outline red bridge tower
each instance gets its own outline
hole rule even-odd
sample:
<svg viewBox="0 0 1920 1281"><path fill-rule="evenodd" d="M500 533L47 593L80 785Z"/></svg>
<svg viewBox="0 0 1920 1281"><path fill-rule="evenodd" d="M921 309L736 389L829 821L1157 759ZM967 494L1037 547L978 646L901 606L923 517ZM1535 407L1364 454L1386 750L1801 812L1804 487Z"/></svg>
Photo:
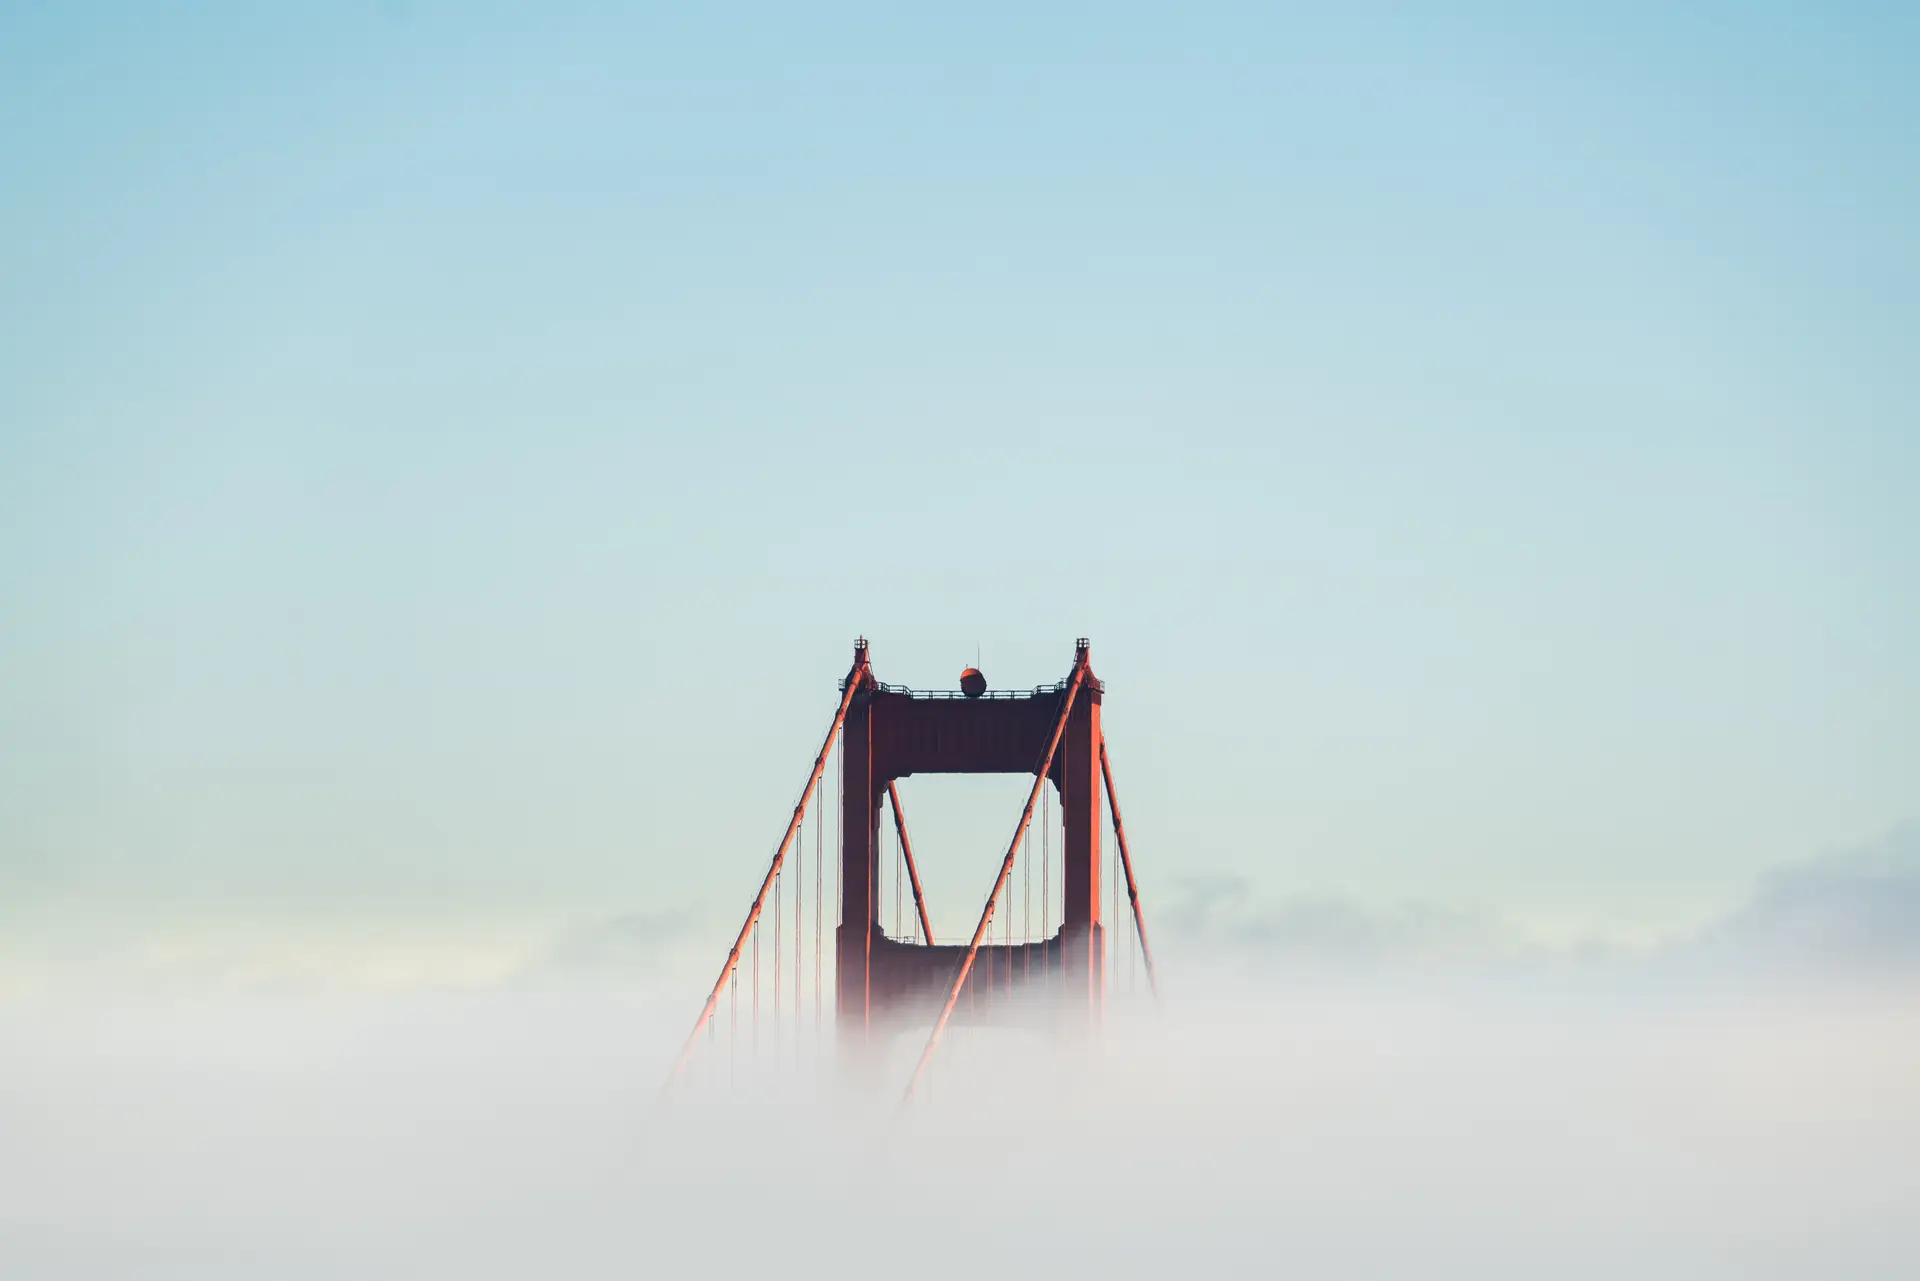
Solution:
<svg viewBox="0 0 1920 1281"><path fill-rule="evenodd" d="M840 687L840 703L780 846L668 1084L685 1066L751 943L753 951L753 1029L759 1034L759 921L774 893L774 1006L777 1029L780 985L779 879L837 736L842 747L838 924L833 937L835 1022L843 1054L871 1063L870 1050L907 1025L931 1022L929 1038L907 1092L911 1096L950 1022L996 1020L1035 1009L1091 1023L1103 1008L1107 983L1102 902L1101 786L1105 786L1139 951L1151 984L1156 982L1101 722L1103 686L1091 671L1089 642L1077 640L1072 669L1062 682L1026 691L988 691L978 672L968 669L960 691L917 692L878 681L863 637ZM917 774L1029 774L1034 782L970 941L935 945L898 800L897 781ZM1058 931L1037 941L992 943L989 933L1044 789L1054 787L1062 814L1063 913ZM883 801L890 803L925 942L890 937L882 928L880 895ZM803 920L797 879L794 903L794 1012L800 1012ZM1002 993L1041 984L1045 1001L974 1000L980 986Z"/></svg>
<svg viewBox="0 0 1920 1281"><path fill-rule="evenodd" d="M844 1045L938 1014L969 951L968 944L920 945L889 938L881 928L878 880L882 803L896 780L919 774L1030 774L1056 788L1063 819L1064 919L1059 933L1041 942L998 946L982 944L974 956L967 983L988 972L1013 978L1048 975L1056 992L1062 975L1083 992L1085 1009L1097 1013L1104 995L1100 806L1101 684L1091 673L1088 642L1076 644L1074 672L1056 686L1026 691L992 691L971 697L947 692L916 692L883 684L873 676L864 640L856 644L852 669L844 681L855 690L845 718L842 758L841 922L837 934L837 1022ZM977 1016L984 1003L968 1001L960 1017Z"/></svg>

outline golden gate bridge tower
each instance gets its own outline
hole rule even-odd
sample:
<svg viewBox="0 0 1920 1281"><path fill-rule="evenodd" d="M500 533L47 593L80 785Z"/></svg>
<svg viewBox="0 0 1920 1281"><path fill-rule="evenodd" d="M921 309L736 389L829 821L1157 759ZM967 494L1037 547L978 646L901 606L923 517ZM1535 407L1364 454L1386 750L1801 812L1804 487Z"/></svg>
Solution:
<svg viewBox="0 0 1920 1281"><path fill-rule="evenodd" d="M831 862L838 910L831 945L833 1033L843 1064L869 1066L893 1035L923 1024L930 1030L904 1095L914 1096L950 1024L1097 1024L1104 1007L1113 965L1143 963L1150 988L1158 987L1102 723L1103 684L1092 673L1088 640L1077 640L1071 670L1057 684L1026 690L990 690L978 670L967 668L957 691L918 691L878 681L863 637L840 684L839 703L801 794L749 910L667 1083L670 1089L717 1029L720 1001L728 999L729 1055L738 1041L742 988L747 988L749 1044L757 1051L762 1031L762 949L770 950L772 1037L777 1044L789 1013L796 1030L804 1021L811 959L812 1026L821 1028L825 972L824 872ZM1034 779L970 938L936 943L900 797L899 779L932 774L1030 774ZM829 860L821 784L838 747L839 831ZM1040 930L1033 930L1034 831L1040 832ZM1118 856L1103 870L1102 790ZM1058 798L1058 907L1054 901L1053 802ZM891 872L894 929L885 929L884 890ZM808 870L813 887L811 956L806 942ZM813 818L812 868L806 867L808 818ZM901 911L907 886L914 906L910 924ZM890 836L897 858L882 858ZM791 898L791 929L783 928Z"/></svg>

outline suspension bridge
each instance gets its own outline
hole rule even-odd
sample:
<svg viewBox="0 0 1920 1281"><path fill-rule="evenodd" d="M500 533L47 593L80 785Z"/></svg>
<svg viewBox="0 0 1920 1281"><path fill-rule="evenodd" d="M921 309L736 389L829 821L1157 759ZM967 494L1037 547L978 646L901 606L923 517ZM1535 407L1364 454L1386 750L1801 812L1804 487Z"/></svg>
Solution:
<svg viewBox="0 0 1920 1281"><path fill-rule="evenodd" d="M1097 1025L1122 966L1131 981L1143 967L1150 991L1159 991L1101 717L1104 686L1093 674L1088 640L1077 640L1071 669L1059 683L1026 690L990 690L979 670L967 668L956 691L919 691L878 681L863 637L839 686L839 702L788 824L665 1087L672 1091L704 1054L731 1064L798 1045L809 1030L814 1045L826 1042L827 992L831 993L832 1038L842 1071L869 1079L880 1052L897 1035L924 1026L928 1035L902 1094L909 1101L925 1082L951 1025L1090 1028ZM1034 779L969 939L936 941L897 784L906 777L932 774L1031 774ZM822 785L837 758L838 806ZM1103 810L1115 839L1103 867ZM836 903L829 964L825 908ZM833 845L828 845L827 809L834 808Z"/></svg>

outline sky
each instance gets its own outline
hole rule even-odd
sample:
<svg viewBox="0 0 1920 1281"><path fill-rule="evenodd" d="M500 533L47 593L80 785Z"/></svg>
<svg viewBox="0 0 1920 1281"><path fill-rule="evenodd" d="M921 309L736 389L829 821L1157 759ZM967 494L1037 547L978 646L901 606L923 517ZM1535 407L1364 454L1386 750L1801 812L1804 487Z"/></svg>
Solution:
<svg viewBox="0 0 1920 1281"><path fill-rule="evenodd" d="M422 3L11 6L0 17L0 921L13 967L140 939L148 957L297 938L320 971L357 947L470 956L592 919L682 920L716 955L773 848L860 634L883 680L942 689L974 658L1000 687L1055 681L1088 636L1148 908L1227 883L1258 899L1486 912L1546 940L1668 938L1725 917L1778 867L1881 844L1920 820L1920 152L1920 21L1897 6L1169 6L702 6L682 11ZM911 780L906 794L945 908L961 914L1017 814L1019 781Z"/></svg>
<svg viewBox="0 0 1920 1281"><path fill-rule="evenodd" d="M1027 1275L1245 1271L1248 1259L1339 1276L1913 1277L1920 1101L1920 219L1920 15L1896 5L973 5L342 2L0 5L0 1273L28 1278L624 1275L739 1268ZM909 1110L893 1106L924 1028L888 1043L878 1093L848 1088L802 965L762 1026L760 952L666 1105L656 1095L789 814L860 634L886 682L945 689L975 660L1000 689L1054 682L1088 636L1164 998L1117 961L1097 1040L957 1023ZM937 932L970 929L1027 784L1004 776L902 784Z"/></svg>

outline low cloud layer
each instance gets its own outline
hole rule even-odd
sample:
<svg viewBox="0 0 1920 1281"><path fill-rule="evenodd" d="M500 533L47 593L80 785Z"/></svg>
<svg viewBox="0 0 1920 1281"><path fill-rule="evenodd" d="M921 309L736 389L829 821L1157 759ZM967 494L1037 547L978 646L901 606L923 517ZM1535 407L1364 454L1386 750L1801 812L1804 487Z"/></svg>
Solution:
<svg viewBox="0 0 1920 1281"><path fill-rule="evenodd" d="M1920 1272L1920 1237L1906 1191L1920 1182L1920 851L1910 835L1785 870L1700 937L1632 956L1544 952L1475 913L1418 907L1377 913L1332 901L1263 905L1240 883L1204 882L1170 898L1159 935L1170 997L1116 992L1097 1038L955 1028L916 1107L895 1107L922 1033L899 1037L870 1089L837 1072L830 1012L750 1033L745 1002L700 1047L683 1088L664 1106L657 1091L709 979L706 928L673 916L618 916L550 936L486 982L340 989L280 982L103 986L0 1000L0 1275L54 1281L106 1278L739 1275L757 1272L1116 1277L1287 1272L1353 1278L1906 1278ZM1672 982L1701 975L1766 981Z"/></svg>
<svg viewBox="0 0 1920 1281"><path fill-rule="evenodd" d="M899 1072L916 1046L903 1037L886 1081L866 1093L834 1080L830 1045L789 1035L706 1046L684 1089L663 1106L656 1089L684 1027L685 1001L656 1002L599 985L402 992L353 1000L243 996L0 1010L0 1275L54 1281L112 1278L491 1278L791 1274L1164 1277L1173 1274L1514 1278L1909 1278L1920 1265L1920 1235L1907 1204L1920 1172L1920 1018L1913 1004L1695 993L1677 1004L1560 984L1522 991L1448 979L1413 991L1395 985L1263 983L1240 978L1193 991L1162 1011L1117 1003L1097 1040L955 1029L917 1106L898 1111Z"/></svg>

